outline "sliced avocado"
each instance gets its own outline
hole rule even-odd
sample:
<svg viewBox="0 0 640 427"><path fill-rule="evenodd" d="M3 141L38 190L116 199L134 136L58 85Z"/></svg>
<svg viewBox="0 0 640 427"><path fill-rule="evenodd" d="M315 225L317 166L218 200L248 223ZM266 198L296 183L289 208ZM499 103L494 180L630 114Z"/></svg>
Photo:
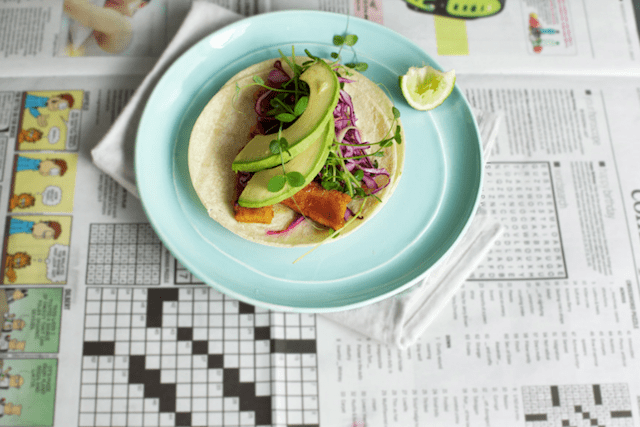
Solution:
<svg viewBox="0 0 640 427"><path fill-rule="evenodd" d="M281 132L281 136L287 140L289 154L284 153L284 162L288 161L302 152L322 134L328 120L333 120L333 112L338 102L340 86L336 75L325 62L321 61L311 66L299 77L309 85L310 93L307 108L297 120L289 127ZM236 157L232 164L232 170L239 171L254 172L273 167L281 163L280 154L273 154L269 148L271 141L275 139L278 134L256 135Z"/></svg>
<svg viewBox="0 0 640 427"><path fill-rule="evenodd" d="M299 187L293 187L287 183L279 192L268 191L267 184L272 177L283 173L281 164L273 168L259 171L254 174L241 194L238 201L240 206L253 208L272 205L292 196L311 182L320 171L326 162L335 134L334 120L330 120L326 123L321 135L304 151L285 164L285 172L298 171L304 176L304 184Z"/></svg>

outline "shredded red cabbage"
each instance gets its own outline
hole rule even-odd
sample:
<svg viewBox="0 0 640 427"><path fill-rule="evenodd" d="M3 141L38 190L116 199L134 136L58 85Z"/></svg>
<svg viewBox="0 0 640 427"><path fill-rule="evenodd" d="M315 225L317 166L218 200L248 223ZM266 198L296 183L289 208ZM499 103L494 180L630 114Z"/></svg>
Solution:
<svg viewBox="0 0 640 427"><path fill-rule="evenodd" d="M294 229L296 227L303 222L304 222L305 218L302 214L295 219L295 220L290 223L288 227L282 230L267 230L266 233L268 235L279 235L287 233Z"/></svg>
<svg viewBox="0 0 640 427"><path fill-rule="evenodd" d="M255 94L256 100L254 109L257 115L256 134L268 134L277 130L281 123L272 116L266 114L272 109L270 102L277 94L277 92L262 88ZM283 68L280 59L274 62L274 67L269 73L265 85L278 90L282 84L292 79Z"/></svg>
<svg viewBox="0 0 640 427"><path fill-rule="evenodd" d="M360 170L364 173L362 181L369 194L374 194L382 190L388 185L390 176L386 169L375 167L370 157L361 157L366 155L366 149L370 147L369 143L362 140L360 132L356 126L357 120L352 100L349 94L343 89L341 89L338 103L333 113L334 117L336 134L336 140L340 143L359 145L357 146L339 146L339 152L345 163L345 168L353 174L355 171ZM375 179L380 176L387 176L386 183L381 186ZM341 79L350 82L351 80L345 79Z"/></svg>

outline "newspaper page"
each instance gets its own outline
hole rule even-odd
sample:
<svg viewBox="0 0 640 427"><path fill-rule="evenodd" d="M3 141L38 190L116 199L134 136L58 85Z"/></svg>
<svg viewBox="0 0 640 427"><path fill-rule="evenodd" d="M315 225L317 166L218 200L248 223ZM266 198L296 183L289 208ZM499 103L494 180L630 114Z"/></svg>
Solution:
<svg viewBox="0 0 640 427"><path fill-rule="evenodd" d="M456 0L439 1L427 0L354 0L350 1L324 0L268 0L267 4L272 11L293 8L317 9L349 14L376 22L396 31L410 39L426 51L446 69L455 68L457 72L468 73L488 72L493 73L543 74L572 73L578 74L607 73L619 74L633 71L637 75L640 63L640 46L638 36L638 2L622 1L608 7L602 7L601 2L590 0L553 0L549 1L527 0L486 0L478 1Z"/></svg>
<svg viewBox="0 0 640 427"><path fill-rule="evenodd" d="M634 78L501 75L486 73L459 73L458 85L474 108L503 113L503 120L485 174L482 205L505 226L505 233L419 341L404 352L352 332L317 315L273 312L234 300L201 283L172 257L148 224L140 202L92 164L89 152L107 131L142 80L144 74L100 73L105 57L80 59L95 70L87 76L50 74L46 67L22 75L16 65L77 61L56 50L62 26L62 1L1 1L0 14L16 8L5 22L18 22L16 16L39 16L37 54L4 54L0 83L0 207L4 210L0 353L0 426L320 426L324 427L451 426L537 427L579 425L640 427L639 335L638 330L640 181L636 164L640 151L634 141L640 130L640 84ZM164 31L165 39L150 39L139 55L157 55L177 27L177 19L161 8L156 31ZM623 26L619 17L602 29L591 22L588 39L616 39ZM246 15L296 5L246 2L227 6ZM581 56L582 47L566 67L597 66L597 56ZM309 2L313 8L342 12L343 2ZM383 25L392 23L397 9L384 3ZM189 3L167 2L177 15L186 13ZM465 64L466 57L443 55L437 59ZM499 14L465 23L478 25L503 16ZM574 26L585 9L572 5ZM492 52L476 51L479 58L491 59ZM397 13L418 13L402 4ZM632 3L621 1L618 7L632 11ZM632 61L611 69L632 69ZM637 32L632 35L627 47L637 44ZM435 56L438 45L424 50ZM612 52L597 49L603 59ZM154 0L139 11L154 7Z"/></svg>
<svg viewBox="0 0 640 427"><path fill-rule="evenodd" d="M347 14L379 23L409 38L431 55L445 68L454 68L461 73L487 72L492 73L544 74L568 73L579 74L640 74L639 0L625 0L604 8L597 0L478 0L478 4L470 0L295 0L212 0L210 1L244 16L290 9L312 9ZM144 7L129 7L114 25L117 29L126 27L129 32L127 48L114 50L98 42L93 28L84 21L82 8L70 6L86 3L90 0L66 0L67 7L63 8L64 0L1 0L0 5L0 56L9 62L27 58L44 59L74 57L158 57L171 39L190 6L190 0L155 0L143 3ZM91 0L103 10L106 3L120 4L122 0ZM103 16L92 9L97 21Z"/></svg>

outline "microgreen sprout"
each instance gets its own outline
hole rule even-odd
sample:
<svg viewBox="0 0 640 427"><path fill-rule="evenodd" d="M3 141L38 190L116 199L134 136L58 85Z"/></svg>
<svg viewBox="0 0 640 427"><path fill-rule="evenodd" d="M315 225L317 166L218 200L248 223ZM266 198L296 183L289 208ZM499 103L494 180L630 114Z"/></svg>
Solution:
<svg viewBox="0 0 640 427"><path fill-rule="evenodd" d="M354 54L354 62L349 62L344 64L345 67L354 69L361 72L366 71L368 67L368 63L357 61L357 54L353 46L358 42L358 36L354 34L346 34L344 35L335 35L333 38L333 43L335 46L339 46L338 52L332 52L331 57L336 60L339 61L341 57L341 53L344 46L348 46Z"/></svg>
<svg viewBox="0 0 640 427"><path fill-rule="evenodd" d="M269 102L271 109L266 115L273 116L278 120L285 123L292 123L301 113L297 114L300 110L304 111L307 104L310 91L307 83L301 80L300 77L312 64L321 59L314 57L313 61L308 61L301 65L297 64L295 57L295 48L293 45L291 58L287 57L280 49L281 61L287 64L293 72L293 76L288 80L283 82L277 87L270 86L262 77L256 75L252 77L252 82L242 87L236 82L235 86L234 105L237 100L241 91L246 88L252 86L256 86L276 94ZM291 109L291 105L297 106L296 115ZM305 97L307 98L302 104L298 105L299 101ZM284 113L285 115L279 116Z"/></svg>
<svg viewBox="0 0 640 427"><path fill-rule="evenodd" d="M289 145L287 139L281 136L282 125L278 133L278 137L270 142L269 148L272 153L280 155L281 165L283 173L273 176L267 184L267 189L271 192L279 192L285 185L287 183L293 187L300 187L304 185L304 177L301 173L296 171L286 172L283 151L292 156L288 149Z"/></svg>

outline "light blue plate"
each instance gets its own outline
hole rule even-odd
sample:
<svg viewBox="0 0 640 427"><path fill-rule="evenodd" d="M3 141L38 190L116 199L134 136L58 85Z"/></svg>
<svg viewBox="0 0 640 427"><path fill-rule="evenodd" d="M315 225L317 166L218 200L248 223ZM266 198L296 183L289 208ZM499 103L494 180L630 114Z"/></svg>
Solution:
<svg viewBox="0 0 640 427"><path fill-rule="evenodd" d="M279 56L278 49L289 54L292 43L300 55L306 47L315 55L328 58L337 48L331 43L335 34L344 34L347 23L346 15L312 11L287 11L260 15L242 20L207 36L175 61L158 83L145 108L138 130L135 161L137 185L146 212L159 237L178 260L195 275L218 290L240 300L273 309L306 312L323 312L354 308L389 297L413 286L450 250L467 227L479 201L483 170L482 151L477 126L465 99L457 87L441 106L427 113L410 109L399 90L398 79L411 66L429 65L440 68L425 52L404 37L380 25L352 17L348 21L348 32L358 34L357 59L369 63L366 76L387 88L401 115L406 135L406 158L403 176L392 198L377 215L350 236L323 245L297 263L291 263L310 248L275 248L249 242L228 231L208 217L192 186L188 173L187 152L191 129L201 110L221 86L237 72L255 63ZM345 63L354 57L347 48L342 54Z"/></svg>

